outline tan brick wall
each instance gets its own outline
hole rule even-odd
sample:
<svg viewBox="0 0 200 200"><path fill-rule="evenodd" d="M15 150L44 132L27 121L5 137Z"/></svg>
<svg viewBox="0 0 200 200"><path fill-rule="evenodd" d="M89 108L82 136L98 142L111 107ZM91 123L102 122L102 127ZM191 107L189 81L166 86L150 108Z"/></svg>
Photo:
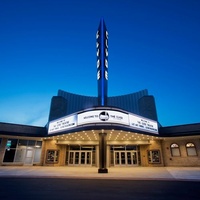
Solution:
<svg viewBox="0 0 200 200"><path fill-rule="evenodd" d="M200 140L198 139L192 139L188 138L186 139L177 139L163 140L162 144L164 153L163 155L165 166L200 166ZM191 142L195 144L197 153L197 156L189 156L187 155L186 146L185 146L187 142ZM172 156L170 147L172 143L175 143L179 145L180 149L180 155L179 157L175 156Z"/></svg>
<svg viewBox="0 0 200 200"><path fill-rule="evenodd" d="M42 154L43 164L45 166L63 166L65 165L66 151L66 146L64 145L56 145L56 141L54 140L47 140L45 141L44 141ZM59 156L58 163L50 164L51 163L46 163L46 155L48 150L59 150Z"/></svg>
<svg viewBox="0 0 200 200"><path fill-rule="evenodd" d="M7 143L7 139L6 138L2 138L0 148L0 165L4 164L3 163L3 159L5 151L6 143Z"/></svg>
<svg viewBox="0 0 200 200"><path fill-rule="evenodd" d="M140 148L141 164L141 166L153 166L151 167L158 166L164 166L162 154L163 154L162 151L161 141L159 140L154 140L150 142L150 145L141 145ZM159 163L149 163L148 160L148 151L151 150L159 150L160 152L160 156L161 162Z"/></svg>

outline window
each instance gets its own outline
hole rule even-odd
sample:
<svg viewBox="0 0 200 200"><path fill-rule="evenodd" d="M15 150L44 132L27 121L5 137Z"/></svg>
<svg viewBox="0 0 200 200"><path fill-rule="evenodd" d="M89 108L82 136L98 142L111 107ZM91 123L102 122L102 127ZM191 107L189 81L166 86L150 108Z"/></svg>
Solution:
<svg viewBox="0 0 200 200"><path fill-rule="evenodd" d="M35 151L34 158L33 162L35 163L39 163L40 161L42 149L42 141L36 141L35 146Z"/></svg>
<svg viewBox="0 0 200 200"><path fill-rule="evenodd" d="M160 163L160 151L158 150L152 150L148 151L148 159L149 163L156 163L154 164L159 163Z"/></svg>
<svg viewBox="0 0 200 200"><path fill-rule="evenodd" d="M3 162L12 162L23 163L28 155L30 148L33 149L34 152L32 158L34 163L39 163L40 161L41 154L42 150L42 141L29 140L17 139L8 139L6 145L5 152L3 160Z"/></svg>
<svg viewBox="0 0 200 200"><path fill-rule="evenodd" d="M36 141L34 140L28 140L28 146L35 146Z"/></svg>
<svg viewBox="0 0 200 200"><path fill-rule="evenodd" d="M46 163L50 163L55 164L53 163L58 163L59 154L59 150L47 150Z"/></svg>
<svg viewBox="0 0 200 200"><path fill-rule="evenodd" d="M196 147L195 149L195 144L190 142L191 143L187 143L186 146L187 155L190 156L197 156Z"/></svg>
<svg viewBox="0 0 200 200"><path fill-rule="evenodd" d="M18 143L18 147L22 147L22 146L26 147L27 145L28 140L19 140Z"/></svg>
<svg viewBox="0 0 200 200"><path fill-rule="evenodd" d="M170 147L171 151L171 155L175 157L178 156L180 156L180 152L179 145L175 143L173 143L173 145L172 143Z"/></svg>
<svg viewBox="0 0 200 200"><path fill-rule="evenodd" d="M17 144L18 140L16 139L8 139L6 145L6 147L4 157L3 162L13 162L14 160L16 149Z"/></svg>

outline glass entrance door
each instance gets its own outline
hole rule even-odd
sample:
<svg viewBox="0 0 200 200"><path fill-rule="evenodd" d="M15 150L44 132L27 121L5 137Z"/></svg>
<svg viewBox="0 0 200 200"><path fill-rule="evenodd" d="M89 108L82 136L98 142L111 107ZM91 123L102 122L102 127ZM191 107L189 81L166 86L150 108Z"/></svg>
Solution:
<svg viewBox="0 0 200 200"><path fill-rule="evenodd" d="M24 161L24 165L32 165L33 163L34 149L30 148L26 150L25 158Z"/></svg>
<svg viewBox="0 0 200 200"><path fill-rule="evenodd" d="M69 165L92 165L92 151L69 151L69 158L68 156L69 162L68 161Z"/></svg>
<svg viewBox="0 0 200 200"><path fill-rule="evenodd" d="M114 165L117 166L129 166L138 165L138 160L137 151L114 151Z"/></svg>

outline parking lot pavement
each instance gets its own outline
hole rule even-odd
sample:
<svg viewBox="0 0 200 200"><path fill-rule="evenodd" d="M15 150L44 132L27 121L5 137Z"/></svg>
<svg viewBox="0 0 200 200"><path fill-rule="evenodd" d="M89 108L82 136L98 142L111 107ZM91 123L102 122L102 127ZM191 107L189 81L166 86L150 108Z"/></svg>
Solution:
<svg viewBox="0 0 200 200"><path fill-rule="evenodd" d="M55 178L92 179L108 179L141 180L175 180L196 181L200 181L200 167L125 167L127 168L122 167L118 167L108 168L108 173L104 174L98 174L98 168L94 167L70 167L66 166L58 167L34 166L0 166L0 177L19 177L46 178L44 177Z"/></svg>
<svg viewBox="0 0 200 200"><path fill-rule="evenodd" d="M199 194L200 182L195 181L159 180L128 180L106 179L72 179L68 177L60 178L53 177L53 178L48 177L44 178L39 177L35 178L30 177L25 179L22 175L18 177L0 177L0 200L16 200L21 199L36 200L58 200L62 199L83 200L108 200L112 199L117 200L135 200L133 199L142 200L184 200L199 200Z"/></svg>

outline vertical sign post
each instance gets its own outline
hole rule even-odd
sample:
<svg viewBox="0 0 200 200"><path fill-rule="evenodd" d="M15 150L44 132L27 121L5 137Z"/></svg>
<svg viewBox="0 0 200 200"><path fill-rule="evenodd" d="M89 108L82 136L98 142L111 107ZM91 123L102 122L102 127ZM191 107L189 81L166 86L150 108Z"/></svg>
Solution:
<svg viewBox="0 0 200 200"><path fill-rule="evenodd" d="M98 106L106 106L107 104L107 97L108 77L108 33L103 19L101 19L99 27L96 34L96 38L97 58L97 73L98 93ZM106 133L99 133L99 166L98 173L108 173L108 169L106 167Z"/></svg>
<svg viewBox="0 0 200 200"><path fill-rule="evenodd" d="M101 19L99 27L96 34L96 39L97 57L97 73L98 91L98 105L101 106L106 106L107 104L107 100L108 74L108 33L106 28L105 23L103 19Z"/></svg>

